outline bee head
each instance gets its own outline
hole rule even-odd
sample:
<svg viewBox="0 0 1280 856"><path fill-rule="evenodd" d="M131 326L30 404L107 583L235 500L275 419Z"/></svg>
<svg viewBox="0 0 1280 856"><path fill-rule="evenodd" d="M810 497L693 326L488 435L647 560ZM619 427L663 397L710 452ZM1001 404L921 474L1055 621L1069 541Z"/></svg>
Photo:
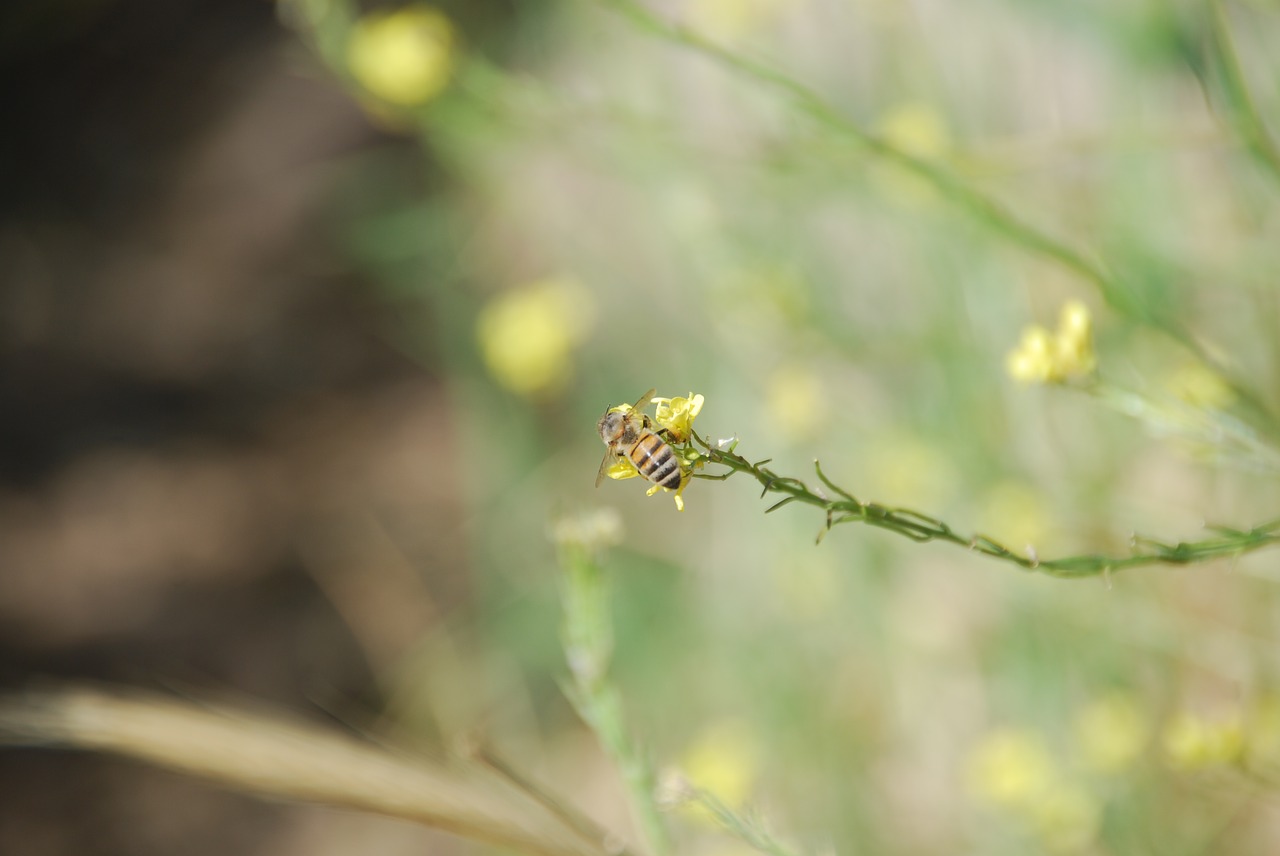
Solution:
<svg viewBox="0 0 1280 856"><path fill-rule="evenodd" d="M611 443L619 439L625 431L629 414L614 411L605 413L598 423L597 428L602 440L606 443Z"/></svg>

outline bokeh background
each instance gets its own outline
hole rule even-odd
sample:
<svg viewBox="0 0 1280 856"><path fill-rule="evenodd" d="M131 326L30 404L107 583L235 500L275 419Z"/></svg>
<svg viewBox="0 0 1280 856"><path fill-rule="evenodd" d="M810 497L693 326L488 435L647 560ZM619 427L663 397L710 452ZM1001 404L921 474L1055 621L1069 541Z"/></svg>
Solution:
<svg viewBox="0 0 1280 856"><path fill-rule="evenodd" d="M694 482L683 513L633 480L595 487L600 412L643 393L706 395L698 427L781 473L809 478L813 459L857 496L913 508L1044 556L1129 551L1134 532L1172 540L1203 537L1206 523L1248 527L1277 515L1274 409L1280 409L1280 169L1271 138L1280 106L1280 12L1271 2L885 2L881 0L658 0L638 6L729 52L719 57L679 44L616 2L461 2L358 9L340 1L21 0L0 11L0 349L0 679L11 688L49 677L98 680L265 706L437 752L473 732L605 825L634 838L617 773L565 699L555 526L614 513L624 532L602 559L615 585L615 676L633 731L656 763L763 815L781 838L810 853L1273 853L1280 845L1279 553L1066 583L938 545L843 525L815 546L821 515L794 505L769 516L748 481ZM31 854L467 852L479 847L391 820L260 801L119 760L33 751L0 754L0 852ZM803 83L848 121L966 183L1115 275L1104 290L870 151L739 59ZM1052 324L1068 299L1092 310L1101 375L1150 406L1136 415L1075 389L1026 386L1007 377L1004 360L1027 323ZM748 849L695 812L670 812L679 853L730 854ZM1257 441L1243 453L1225 425Z"/></svg>

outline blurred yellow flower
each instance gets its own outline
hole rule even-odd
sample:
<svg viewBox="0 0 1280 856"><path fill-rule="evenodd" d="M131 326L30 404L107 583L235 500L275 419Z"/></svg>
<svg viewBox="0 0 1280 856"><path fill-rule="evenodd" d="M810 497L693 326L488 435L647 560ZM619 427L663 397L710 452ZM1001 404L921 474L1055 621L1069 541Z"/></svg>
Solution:
<svg viewBox="0 0 1280 856"><path fill-rule="evenodd" d="M477 336L484 362L495 379L510 390L523 395L533 395L558 389L568 381L572 373L572 352L588 332L593 311L590 295L574 280L567 278L552 278L498 295L482 308L477 321Z"/></svg>
<svg viewBox="0 0 1280 856"><path fill-rule="evenodd" d="M733 41L765 27L788 5L796 0L692 0L689 12L689 24L701 33L714 39L725 41Z"/></svg>
<svg viewBox="0 0 1280 856"><path fill-rule="evenodd" d="M1017 729L1001 729L986 735L974 748L969 759L967 785L971 794L980 800L1004 807L1014 807L1030 805L1047 793L1056 775L1053 762L1041 738L1033 733Z"/></svg>
<svg viewBox="0 0 1280 856"><path fill-rule="evenodd" d="M946 156L951 148L950 132L943 116L930 104L920 101L908 101L893 106L878 120L877 129L882 139L893 148L922 161L936 161ZM927 180L895 161L880 159L873 164L870 174L885 195L903 204L917 205L932 204L937 198L937 191Z"/></svg>
<svg viewBox="0 0 1280 856"><path fill-rule="evenodd" d="M1102 811L1101 803L1092 793L1064 776L1055 763L1042 739L1037 734L1019 729L1003 729L992 732L978 743L970 757L968 787L973 796L1005 811L1027 824L1046 850L1060 852L1080 850L1094 840L1099 829Z"/></svg>
<svg viewBox="0 0 1280 856"><path fill-rule="evenodd" d="M1023 483L1006 480L997 483L984 493L978 503L978 519L980 527L985 531L997 534L1004 543L1023 549L1032 548L1042 553L1049 552L1052 516L1045 503L1042 493Z"/></svg>
<svg viewBox="0 0 1280 856"><path fill-rule="evenodd" d="M1172 372L1166 379L1166 387L1180 400L1192 406L1208 410L1221 410L1231 405L1235 399L1235 394L1228 383L1217 373L1200 363L1190 363Z"/></svg>
<svg viewBox="0 0 1280 856"><path fill-rule="evenodd" d="M925 506L943 505L953 496L956 486L956 469L943 450L920 439L900 433L883 437L877 442L863 446L867 455L866 491L887 502L910 502Z"/></svg>
<svg viewBox="0 0 1280 856"><path fill-rule="evenodd" d="M1038 325L1031 325L1024 330L1018 347L1007 355L1006 362L1006 370L1016 380L1027 382L1046 382L1053 374L1052 349L1052 333Z"/></svg>
<svg viewBox="0 0 1280 856"><path fill-rule="evenodd" d="M435 8L422 4L412 4L393 11L374 13L363 17L354 25L347 47L347 62L352 77L369 93L379 100L395 106L410 107L421 105L435 97L446 85L454 65L454 29L448 18Z"/></svg>
<svg viewBox="0 0 1280 856"><path fill-rule="evenodd" d="M680 764L686 778L696 788L710 793L731 809L741 807L750 795L759 775L759 742L752 730L744 721L734 719L719 722L702 732L685 753ZM696 816L704 811L691 803L689 807Z"/></svg>
<svg viewBox="0 0 1280 856"><path fill-rule="evenodd" d="M1163 734L1163 744L1166 755L1171 765L1178 769L1193 770L1232 765L1240 760L1244 750L1244 733L1238 718L1229 718L1211 721L1195 714L1184 712L1174 717L1167 725Z"/></svg>
<svg viewBox="0 0 1280 856"><path fill-rule="evenodd" d="M929 104L919 101L908 101L893 107L880 119L879 128L881 136L894 147L921 159L936 159L946 154L951 148L950 132L941 114Z"/></svg>
<svg viewBox="0 0 1280 856"><path fill-rule="evenodd" d="M1098 798L1083 788L1068 784L1057 784L1031 806L1029 812L1036 833L1046 849L1057 852L1076 852L1085 848L1096 838L1101 823L1102 807Z"/></svg>
<svg viewBox="0 0 1280 856"><path fill-rule="evenodd" d="M1091 315L1086 305L1079 301L1072 300L1066 303L1062 308L1057 336L1057 356L1060 370L1064 377L1090 375L1096 369L1096 356L1093 348L1092 325Z"/></svg>
<svg viewBox="0 0 1280 856"><path fill-rule="evenodd" d="M789 365L774 371L766 383L766 405L769 416L778 426L784 435L793 440L806 439L827 419L827 399L820 378L811 369L797 365Z"/></svg>
<svg viewBox="0 0 1280 856"><path fill-rule="evenodd" d="M691 436L692 424L701 410L705 400L703 395L690 392L688 397L664 398L654 398L653 401L658 405L655 414L655 421L669 432L674 441L680 443L687 442Z"/></svg>
<svg viewBox="0 0 1280 856"><path fill-rule="evenodd" d="M1115 693L1090 701L1078 714L1075 725L1076 736L1084 764L1095 771L1105 774L1119 773L1131 765L1145 749L1150 736L1149 724L1133 698L1127 694Z"/></svg>
<svg viewBox="0 0 1280 856"><path fill-rule="evenodd" d="M1070 301L1062 308L1058 330L1053 333L1038 325L1032 325L1024 330L1019 346L1006 356L1006 370L1013 379L1028 383L1062 383L1070 379L1078 379L1090 377L1096 369L1096 357L1093 346L1091 316L1087 307L1079 301Z"/></svg>
<svg viewBox="0 0 1280 856"><path fill-rule="evenodd" d="M1246 739L1249 758L1251 763L1258 763L1270 766L1280 764L1280 696L1269 694L1259 699L1251 708L1248 719Z"/></svg>

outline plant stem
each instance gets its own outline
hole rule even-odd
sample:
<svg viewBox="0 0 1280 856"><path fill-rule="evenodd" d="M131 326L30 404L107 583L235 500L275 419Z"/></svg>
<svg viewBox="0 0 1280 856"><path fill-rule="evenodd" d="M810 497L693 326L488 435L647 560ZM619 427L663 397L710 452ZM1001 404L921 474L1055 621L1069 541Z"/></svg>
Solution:
<svg viewBox="0 0 1280 856"><path fill-rule="evenodd" d="M764 824L761 818L753 814L746 814L735 811L709 791L697 789L690 796L691 801L701 806L726 830L757 851L775 856L797 856L796 852L776 839Z"/></svg>
<svg viewBox="0 0 1280 856"><path fill-rule="evenodd" d="M1230 118L1239 136L1249 151L1274 179L1280 179L1280 151L1270 136L1249 89L1235 49L1226 13L1220 0L1210 2L1214 46L1217 54Z"/></svg>
<svg viewBox="0 0 1280 856"><path fill-rule="evenodd" d="M874 502L862 502L829 480L815 459L815 471L822 484L839 496L833 500L814 491L798 478L779 475L764 466L768 461L753 463L733 452L711 446L695 433L692 438L705 449L700 461L728 467L727 471L717 475L695 474L696 478L723 480L741 472L762 484L762 496L773 492L784 496L767 509L766 514L795 501L819 508L826 513L825 527L819 532L818 541L835 525L845 523L860 523L894 532L917 542L942 541L1034 571L1062 578L1092 577L1136 567L1161 564L1184 565L1235 556L1280 543L1280 519L1244 531L1215 526L1217 537L1191 542L1169 544L1135 535L1131 539L1133 553L1123 556L1087 554L1044 560L1032 552L1018 553L985 534L963 535L941 520L910 509L888 507Z"/></svg>
<svg viewBox="0 0 1280 856"><path fill-rule="evenodd" d="M646 756L630 737L625 726L620 692L609 678L608 669L612 654L611 588L607 574L588 548L577 545L561 543L560 556L563 573L564 644L573 684L565 690L569 698L621 772L635 816L652 854L664 856L670 852L668 833L655 801L655 776Z"/></svg>

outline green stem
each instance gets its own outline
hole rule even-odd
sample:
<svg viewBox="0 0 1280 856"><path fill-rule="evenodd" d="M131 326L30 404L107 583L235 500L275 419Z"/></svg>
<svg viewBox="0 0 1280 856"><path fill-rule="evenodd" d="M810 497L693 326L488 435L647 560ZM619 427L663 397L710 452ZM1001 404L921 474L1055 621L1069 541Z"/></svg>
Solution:
<svg viewBox="0 0 1280 856"><path fill-rule="evenodd" d="M666 856L671 850L668 833L655 801L656 782L651 765L644 753L631 738L625 726L621 696L608 674L613 646L611 611L611 589L607 574L587 548L562 544L560 556L563 572L564 644L572 678L567 694L579 714L596 735L604 749L618 767L624 780L633 811L651 852L657 856Z"/></svg>
<svg viewBox="0 0 1280 856"><path fill-rule="evenodd" d="M665 21L634 0L600 0L636 24L664 39L700 52L749 77L773 87L789 97L802 111L823 125L848 137L873 154L898 165L929 183L944 197L1025 247L1050 258L1101 287L1105 291L1112 285L1110 276L1101 267L1067 244L1019 219L998 202L973 188L946 170L908 153L846 118L812 89L765 64L736 53L689 28Z"/></svg>
<svg viewBox="0 0 1280 856"><path fill-rule="evenodd" d="M796 856L796 852L777 840L765 826L758 816L740 813L734 810L709 791L697 789L689 796L694 803L700 805L726 830L757 851L775 856Z"/></svg>
<svg viewBox="0 0 1280 856"><path fill-rule="evenodd" d="M1231 119L1240 137L1249 151L1271 175L1273 179L1280 179L1280 150L1271 138L1248 88L1231 35L1226 15L1221 0L1213 0L1211 6L1214 43L1218 55L1227 107L1231 114Z"/></svg>
<svg viewBox="0 0 1280 856"><path fill-rule="evenodd" d="M1136 567L1155 565L1183 565L1236 556L1280 543L1280 519L1244 531L1217 527L1218 536L1198 541L1169 544L1135 535L1132 539L1133 553L1123 556L1088 554L1045 560L1031 553L1017 553L987 535L959 533L943 521L912 510L861 501L829 480L815 459L816 476L839 498L831 499L814 491L798 478L781 476L764 466L767 460L754 464L734 452L712 447L695 433L694 440L706 450L702 461L727 467L726 473L696 477L722 480L740 472L762 484L762 496L773 492L784 497L769 508L766 513L796 501L824 510L826 519L818 541L836 524L859 523L893 532L918 542L940 541L1013 564L1021 568L1063 578L1091 577Z"/></svg>

